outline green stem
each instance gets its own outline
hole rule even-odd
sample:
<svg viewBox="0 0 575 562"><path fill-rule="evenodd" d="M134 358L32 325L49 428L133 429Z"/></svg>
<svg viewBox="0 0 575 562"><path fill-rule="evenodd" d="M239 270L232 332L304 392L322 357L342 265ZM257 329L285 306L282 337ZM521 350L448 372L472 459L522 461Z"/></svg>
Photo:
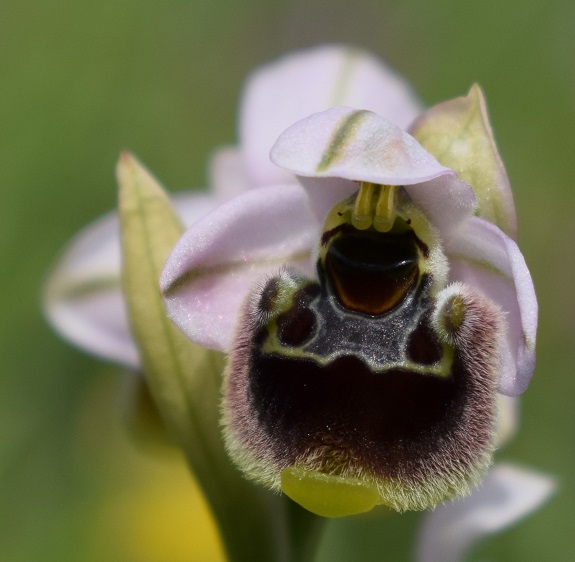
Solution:
<svg viewBox="0 0 575 562"><path fill-rule="evenodd" d="M291 560L294 562L314 562L326 522L324 518L315 515L300 506L296 503L285 497L289 529L289 534L291 550Z"/></svg>
<svg viewBox="0 0 575 562"><path fill-rule="evenodd" d="M206 367L201 384L188 391L188 395L194 397L211 398L201 404L197 403L191 405L190 412L193 418L184 426L172 428L179 434L180 444L185 452L188 463L210 506L220 532L220 536L229 562L286 562L285 553L289 551L288 536L284 523L282 497L272 494L244 479L232 464L225 450L219 427L219 407L218 400L223 362L219 356L210 354L205 357ZM201 412L201 416L193 416L197 412Z"/></svg>

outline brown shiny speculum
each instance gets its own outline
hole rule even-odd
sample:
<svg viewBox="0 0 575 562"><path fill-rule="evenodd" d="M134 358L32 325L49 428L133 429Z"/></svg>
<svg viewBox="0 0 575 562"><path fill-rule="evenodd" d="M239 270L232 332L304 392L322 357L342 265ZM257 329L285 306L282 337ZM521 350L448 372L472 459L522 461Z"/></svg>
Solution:
<svg viewBox="0 0 575 562"><path fill-rule="evenodd" d="M348 310L373 315L379 315L388 312L400 303L415 286L419 275L418 263L420 256L414 232L404 228L384 233L378 232L373 229L361 231L351 227L340 230L329 242L325 257L325 273L341 305Z"/></svg>

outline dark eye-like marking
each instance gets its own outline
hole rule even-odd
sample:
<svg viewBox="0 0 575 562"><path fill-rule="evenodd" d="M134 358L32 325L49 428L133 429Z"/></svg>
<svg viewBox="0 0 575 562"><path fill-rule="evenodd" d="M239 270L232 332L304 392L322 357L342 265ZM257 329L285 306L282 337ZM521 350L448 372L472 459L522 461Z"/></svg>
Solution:
<svg viewBox="0 0 575 562"><path fill-rule="evenodd" d="M353 231L344 232L330 243L325 260L325 269L337 298L343 307L349 310L372 315L381 315L396 307L416 284L418 275L418 248L413 231L397 233L392 232L383 234L375 231Z"/></svg>
<svg viewBox="0 0 575 562"><path fill-rule="evenodd" d="M320 289L316 286L309 286L296 292L293 298L293 303L292 307L277 318L277 326L278 338L281 344L288 346L295 347L301 346L312 337L316 328L316 323L315 316L308 306L310 302Z"/></svg>

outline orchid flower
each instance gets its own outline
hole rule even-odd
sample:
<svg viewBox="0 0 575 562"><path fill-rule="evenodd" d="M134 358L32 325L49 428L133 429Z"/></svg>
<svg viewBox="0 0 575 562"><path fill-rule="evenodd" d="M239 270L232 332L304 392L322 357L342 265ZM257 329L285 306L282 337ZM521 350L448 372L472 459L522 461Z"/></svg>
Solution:
<svg viewBox="0 0 575 562"><path fill-rule="evenodd" d="M380 503L398 510L430 508L451 499L469 495L428 514L418 559L430 561L439 553L460 552L483 535L504 527L541 504L551 491L550 479L539 475L489 469L506 417L498 416L500 402L524 392L533 371L537 305L529 272L515 241L516 218L511 192L488 122L480 89L424 112L405 82L368 54L341 46L327 46L292 54L255 72L247 82L240 114L239 146L218 151L212 162L210 194L187 194L174 202L188 229L172 252L160 281L169 317L195 344L229 354L225 377L225 420L227 449L246 476L284 493L311 511L328 517L363 512ZM46 311L54 326L74 344L125 365L141 368L142 348L134 344L120 287L120 260L117 217L109 215L77 236L61 259L47 285ZM449 513L479 513L455 548L448 539ZM511 501L494 503L486 493L492 482L506 490ZM497 513L496 524L485 523L482 513Z"/></svg>
<svg viewBox="0 0 575 562"><path fill-rule="evenodd" d="M271 161L297 178L246 192L215 210L188 230L172 252L160 281L169 316L197 344L229 353L225 387L226 439L231 456L250 478L289 495L310 510L326 515L342 515L380 503L400 510L429 508L449 499L469 494L483 478L492 461L498 394L517 396L525 390L534 369L537 304L529 272L514 239L516 218L509 183L495 145L479 87L473 87L468 97L430 109L412 124L412 137L389 119L363 108L335 107L302 118L282 133L271 149ZM424 144L451 167L439 162Z"/></svg>
<svg viewBox="0 0 575 562"><path fill-rule="evenodd" d="M447 499L467 494L481 481L492 459L497 393L517 395L524 391L533 372L537 304L529 272L515 242L494 224L475 214L479 198L512 224L514 211L506 177L490 160L474 163L475 143L462 140L455 162L471 183L440 163L403 129L371 111L336 106L300 120L282 133L270 152L272 162L300 177L301 181L252 190L229 201L191 227L173 250L160 281L169 316L192 341L230 354L226 375L225 419L228 448L237 462L251 478L301 499L304 505L328 515L365 508L361 505L314 507L310 489L353 486L353 500L385 504L398 510L430 508ZM414 129L434 133L434 123L443 124L448 107L423 116ZM491 192L474 183L475 177L492 177ZM470 94L471 104L481 96L476 87Z"/></svg>

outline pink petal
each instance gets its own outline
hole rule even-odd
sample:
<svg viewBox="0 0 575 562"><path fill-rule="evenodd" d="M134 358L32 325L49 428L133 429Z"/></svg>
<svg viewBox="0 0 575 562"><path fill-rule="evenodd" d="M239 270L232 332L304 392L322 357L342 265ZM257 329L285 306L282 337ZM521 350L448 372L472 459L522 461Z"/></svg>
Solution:
<svg viewBox="0 0 575 562"><path fill-rule="evenodd" d="M554 488L553 479L546 475L505 464L498 464L489 472L482 486L472 493L469 497L441 505L426 516L418 539L416 557L416 562L458 562L464 559L466 554L480 539L500 531L518 521L539 507L549 498Z"/></svg>
<svg viewBox="0 0 575 562"><path fill-rule="evenodd" d="M431 222L439 231L442 239L447 239L455 229L472 215L476 205L476 197L470 185L451 175L443 175L432 180L417 184L406 186L406 190L414 202L427 216Z"/></svg>
<svg viewBox="0 0 575 562"><path fill-rule="evenodd" d="M476 287L498 304L507 314L507 330L500 385L500 392L510 396L520 395L527 387L535 366L535 347L538 311L537 301L531 277L521 253L515 242L494 225L481 218L473 217L446 243L446 251L451 265L450 278L454 281L462 281Z"/></svg>
<svg viewBox="0 0 575 562"><path fill-rule="evenodd" d="M117 213L111 212L84 228L72 239L47 280L44 295L44 310L54 329L70 342L91 353L133 368L139 365L138 351L131 335L120 285L120 260L119 227ZM189 225L212 209L216 203L211 196L190 193L173 197L184 224Z"/></svg>
<svg viewBox="0 0 575 562"><path fill-rule="evenodd" d="M318 224L308 207L305 191L298 185L284 185L251 190L221 206L189 229L180 240L169 257L161 279L161 286L169 316L188 337L200 345L225 351L230 350L236 320L243 300L256 280L287 263L309 268L309 253L318 235Z"/></svg>
<svg viewBox="0 0 575 562"><path fill-rule="evenodd" d="M373 111L406 129L420 111L420 106L406 82L372 56L362 51L339 45L328 45L293 53L257 70L248 80L243 96L240 124L240 140L251 182L258 186L289 181L289 175L272 165L268 159L269 149L283 130L301 118L336 105L348 105Z"/></svg>
<svg viewBox="0 0 575 562"><path fill-rule="evenodd" d="M335 107L323 112L314 114L297 122L282 133L272 148L270 155L274 163L301 176L320 177L336 177L350 180L395 185L409 185L424 182L445 174L456 175L453 171L440 165L434 157L423 149L416 140L391 122L371 112L345 107Z"/></svg>

